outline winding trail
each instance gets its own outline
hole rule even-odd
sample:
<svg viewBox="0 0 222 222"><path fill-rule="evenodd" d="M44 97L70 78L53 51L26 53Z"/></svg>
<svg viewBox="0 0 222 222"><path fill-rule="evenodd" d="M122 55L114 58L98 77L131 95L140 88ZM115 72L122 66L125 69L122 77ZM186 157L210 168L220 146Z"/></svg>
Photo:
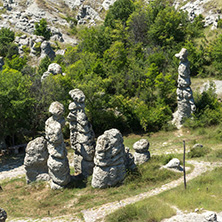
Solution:
<svg viewBox="0 0 222 222"><path fill-rule="evenodd" d="M120 208L125 206L129 204L135 203L144 199L147 198L157 195L165 191L169 190L178 186L183 183L183 177L180 178L169 183L165 184L158 188L156 188L147 192L142 193L135 196L124 199L120 201L117 201L109 203L103 205L98 208L93 208L85 210L82 211L84 219L87 222L94 222L98 220L103 221L104 218L109 214ZM222 163L218 163L200 162L192 160L186 162L195 166L194 170L189 174L187 176L187 181L191 180L202 174L207 171L213 170L214 168L218 166L222 166Z"/></svg>
<svg viewBox="0 0 222 222"><path fill-rule="evenodd" d="M142 200L159 194L165 191L169 190L178 186L183 183L183 177L178 179L170 182L159 187L143 193L141 193L132 197L127 198L120 201L117 201L101 205L100 207L83 210L81 211L83 215L85 222L89 222L104 221L104 218L109 214L122 207L126 206L126 205L135 203ZM193 165L194 165L194 170L187 175L187 181L191 180L204 173L204 172L213 170L216 167L222 167L222 163L217 162L213 163L200 161L191 160L186 162ZM30 218L16 219L7 220L12 222L25 222L29 221L32 222L37 221L41 222L46 221L52 221L56 222L67 221L79 221L77 222L84 221L72 215L66 215L62 217L35 219ZM8 179L19 176L24 176L24 166L20 166L11 170L9 169L6 171L0 171L0 181L4 179Z"/></svg>

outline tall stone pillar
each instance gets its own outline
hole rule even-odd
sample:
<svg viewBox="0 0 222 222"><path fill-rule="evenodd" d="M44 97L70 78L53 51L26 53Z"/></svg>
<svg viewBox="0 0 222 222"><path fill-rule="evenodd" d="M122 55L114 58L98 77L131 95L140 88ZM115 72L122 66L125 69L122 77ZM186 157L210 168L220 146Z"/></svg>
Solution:
<svg viewBox="0 0 222 222"><path fill-rule="evenodd" d="M67 118L69 122L70 132L70 136L71 148L74 149L75 154L74 155L74 167L75 173L81 173L85 177L92 175L94 164L93 160L95 152L95 137L94 132L90 123L89 122L85 112L85 95L81 90L77 89L72 89L69 93L73 101L69 106L69 113Z"/></svg>
<svg viewBox="0 0 222 222"><path fill-rule="evenodd" d="M178 77L177 96L178 106L177 110L173 115L173 120L172 122L178 129L181 128L185 118L187 118L191 117L192 112L194 112L196 108L194 102L192 90L190 86L191 85L190 74L190 67L189 69L190 64L187 58L188 54L187 50L183 47L180 52L175 55L176 57L180 59L180 61L178 69Z"/></svg>
<svg viewBox="0 0 222 222"><path fill-rule="evenodd" d="M45 121L45 131L47 143L47 147L49 155L48 162L47 161L48 166L49 174L51 178L51 188L54 189L59 189L65 187L70 181L70 172L68 160L67 156L67 152L64 141L62 130L65 124L65 120L62 115L64 114L64 106L60 103L56 101L51 104L49 108L49 112L53 115Z"/></svg>

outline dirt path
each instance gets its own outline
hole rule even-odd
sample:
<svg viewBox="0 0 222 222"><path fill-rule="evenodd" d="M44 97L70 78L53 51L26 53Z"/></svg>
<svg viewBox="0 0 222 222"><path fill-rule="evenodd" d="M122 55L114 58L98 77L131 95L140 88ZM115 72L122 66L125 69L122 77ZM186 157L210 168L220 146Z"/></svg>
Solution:
<svg viewBox="0 0 222 222"><path fill-rule="evenodd" d="M102 222L105 217L105 216L111 213L120 208L125 206L142 200L159 194L167 190L169 190L178 186L183 183L183 177L180 178L180 179L173 181L169 183L165 184L158 188L156 188L147 192L139 194L135 196L127 198L123 200L109 203L103 205L98 208L93 208L85 210L82 211L84 218L86 222L94 222L98 220ZM194 160L190 161L186 161L189 163L195 166L194 170L191 173L187 175L187 181L191 180L209 170L213 170L214 168L218 166L222 166L222 163L215 163L192 161Z"/></svg>
<svg viewBox="0 0 222 222"><path fill-rule="evenodd" d="M139 194L135 196L124 199L120 201L117 201L105 204L97 208L86 209L82 211L84 219L87 222L104 221L104 218L109 214L120 208L125 206L142 200L159 194L165 191L169 190L178 186L183 183L183 177L179 178L179 179L163 185L161 187ZM187 181L191 180L202 174L207 171L213 170L216 166L222 166L222 163L214 163L204 162L191 160L186 162L193 165L194 165L194 169L191 173L187 175ZM34 221L39 222L52 221L56 222L56 221L60 222L65 221L77 221L79 222L83 220L77 218L73 215L67 215L63 217L52 218L34 219L29 218L6 220L13 222L25 222L29 221L34 222ZM20 176L24 176L25 170L23 165L16 168L15 165L10 171L10 166L3 166L7 171L1 170L0 173L0 181L4 179L16 177ZM169 219L164 221L170 222L173 221L181 221L182 216L184 219L189 218L186 220L190 222L193 220L188 220L193 218L193 214L183 214L179 213L174 217L178 216L179 220Z"/></svg>

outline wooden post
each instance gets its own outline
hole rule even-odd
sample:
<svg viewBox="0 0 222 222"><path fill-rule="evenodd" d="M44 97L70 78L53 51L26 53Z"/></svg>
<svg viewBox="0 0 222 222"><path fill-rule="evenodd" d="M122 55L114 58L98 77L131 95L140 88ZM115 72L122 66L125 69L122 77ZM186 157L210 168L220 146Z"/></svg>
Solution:
<svg viewBox="0 0 222 222"><path fill-rule="evenodd" d="M184 151L183 156L183 166L184 180L184 187L186 190L186 176L185 163L185 156L186 152L185 141L183 140Z"/></svg>

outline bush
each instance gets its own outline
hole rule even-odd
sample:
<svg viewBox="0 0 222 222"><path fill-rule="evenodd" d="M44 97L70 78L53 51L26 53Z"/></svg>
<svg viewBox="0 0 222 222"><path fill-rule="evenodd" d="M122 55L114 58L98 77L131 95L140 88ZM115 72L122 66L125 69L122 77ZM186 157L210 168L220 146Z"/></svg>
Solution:
<svg viewBox="0 0 222 222"><path fill-rule="evenodd" d="M203 157L207 154L211 152L211 149L206 147L199 147L195 148L192 148L188 153L188 157L191 158Z"/></svg>
<svg viewBox="0 0 222 222"><path fill-rule="evenodd" d="M35 25L35 29L34 34L36 35L45 37L46 40L49 40L51 36L51 32L48 28L47 26L47 22L46 19L42 18L39 23L36 23Z"/></svg>

